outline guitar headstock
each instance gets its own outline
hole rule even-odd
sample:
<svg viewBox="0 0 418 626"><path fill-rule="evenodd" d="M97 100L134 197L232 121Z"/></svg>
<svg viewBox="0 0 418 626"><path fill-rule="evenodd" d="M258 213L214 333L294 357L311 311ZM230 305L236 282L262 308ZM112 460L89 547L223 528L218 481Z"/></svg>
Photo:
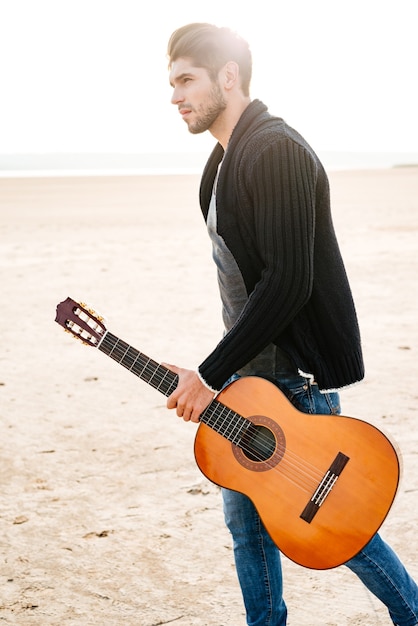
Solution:
<svg viewBox="0 0 418 626"><path fill-rule="evenodd" d="M57 305L55 321L63 327L68 332L69 332L86 344L97 347L107 330L103 322L103 318L89 308L83 303L78 303L69 297Z"/></svg>

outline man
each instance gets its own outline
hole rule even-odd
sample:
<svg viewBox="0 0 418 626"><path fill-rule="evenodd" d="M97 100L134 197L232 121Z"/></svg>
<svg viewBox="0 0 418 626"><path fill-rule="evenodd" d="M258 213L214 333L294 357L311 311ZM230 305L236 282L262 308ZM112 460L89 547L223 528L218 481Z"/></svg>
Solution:
<svg viewBox="0 0 418 626"><path fill-rule="evenodd" d="M170 366L179 376L178 386L168 399L167 405L186 421L196 422L216 393L233 377L252 374L273 379L284 389L291 400L308 413L340 413L338 390L361 380L364 374L360 337L352 296L332 224L327 176L315 153L302 137L280 118L270 115L263 103L250 97L252 62L248 43L228 29L197 23L179 28L170 38L168 52L172 100L191 133L210 132L218 141L203 172L200 191L200 203L213 244L213 256L217 266L225 329L224 337L195 371ZM287 611L282 595L282 576L279 550L272 542L250 500L242 494L223 489L225 520L233 538L235 562L250 626L285 626ZM346 564L387 607L393 623L399 626L418 625L418 588L393 552L376 534L363 551Z"/></svg>

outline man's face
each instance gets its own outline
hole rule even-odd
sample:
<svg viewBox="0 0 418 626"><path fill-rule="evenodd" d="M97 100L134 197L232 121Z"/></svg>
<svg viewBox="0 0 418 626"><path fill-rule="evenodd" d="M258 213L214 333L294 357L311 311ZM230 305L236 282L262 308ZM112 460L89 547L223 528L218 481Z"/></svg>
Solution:
<svg viewBox="0 0 418 626"><path fill-rule="evenodd" d="M216 121L227 106L225 99L218 81L212 81L206 69L193 66L189 58L180 58L172 63L169 77L173 92L171 102L178 107L180 113L187 124L190 132L194 134L199 134L211 129Z"/></svg>

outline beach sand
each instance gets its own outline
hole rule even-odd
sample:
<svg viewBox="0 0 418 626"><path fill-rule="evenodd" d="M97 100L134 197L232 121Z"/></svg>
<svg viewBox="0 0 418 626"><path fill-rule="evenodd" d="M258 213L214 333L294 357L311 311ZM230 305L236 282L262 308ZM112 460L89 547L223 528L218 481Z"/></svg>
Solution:
<svg viewBox="0 0 418 626"><path fill-rule="evenodd" d="M191 367L198 365L220 338L222 330L215 273L208 239L198 207L198 176L0 178L0 272L2 285L0 376L0 623L21 625L144 626L239 626L246 623L228 533L224 525L219 488L207 481L195 465L193 451L195 424L186 424L165 408L165 397L98 352L67 335L54 321L56 305L68 296L86 302L105 316L108 329L156 360ZM366 366L366 381L341 393L343 414L367 420L393 436L403 457L403 475L397 499L381 531L414 576L418 577L417 519L418 515L417 377L418 167L383 170L330 172L334 220L360 318ZM391 623L385 609L345 567L324 571L307 570L284 558L283 565L289 626L373 626Z"/></svg>

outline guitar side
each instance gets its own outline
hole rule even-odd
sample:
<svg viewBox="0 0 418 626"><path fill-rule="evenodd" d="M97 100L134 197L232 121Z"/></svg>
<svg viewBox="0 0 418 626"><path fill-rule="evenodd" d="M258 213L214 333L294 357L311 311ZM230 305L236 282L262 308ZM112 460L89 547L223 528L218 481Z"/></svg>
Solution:
<svg viewBox="0 0 418 626"><path fill-rule="evenodd" d="M195 438L195 458L200 469L213 483L246 494L256 507L271 538L286 556L300 565L314 569L328 569L344 563L360 551L378 530L389 512L398 488L400 469L398 455L392 443L380 430L368 423L351 417L331 415L310 415L298 411L274 384L257 377L247 377L235 381L219 394L218 400L255 424L260 424L274 432L275 448L268 460L256 460L249 458L236 446L204 424L200 424ZM339 457L348 458L321 505L313 508L310 502L315 490L329 483L329 469ZM306 507L311 509L306 516Z"/></svg>

